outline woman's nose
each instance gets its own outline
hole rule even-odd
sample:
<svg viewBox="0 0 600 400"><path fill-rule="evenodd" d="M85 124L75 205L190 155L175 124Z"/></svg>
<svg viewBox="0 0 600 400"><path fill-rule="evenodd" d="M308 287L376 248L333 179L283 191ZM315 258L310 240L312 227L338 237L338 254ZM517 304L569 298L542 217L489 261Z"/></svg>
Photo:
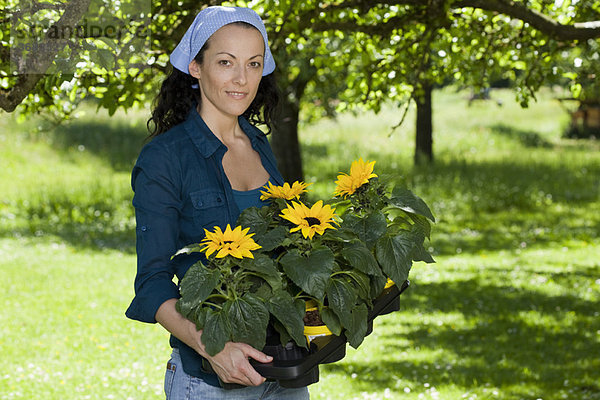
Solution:
<svg viewBox="0 0 600 400"><path fill-rule="evenodd" d="M243 66L240 66L236 67L235 72L234 83L236 83L240 85L245 85L247 82L247 75L246 77L247 72L245 68Z"/></svg>

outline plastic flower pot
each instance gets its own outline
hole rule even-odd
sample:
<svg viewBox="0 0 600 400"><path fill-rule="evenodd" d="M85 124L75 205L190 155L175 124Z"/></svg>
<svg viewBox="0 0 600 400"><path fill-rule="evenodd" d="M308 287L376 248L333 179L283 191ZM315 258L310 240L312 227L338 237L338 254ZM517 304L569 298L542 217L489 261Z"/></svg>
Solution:
<svg viewBox="0 0 600 400"><path fill-rule="evenodd" d="M278 381L282 387L293 388L297 388L306 386L319 381L319 369L312 366L301 368L295 367L301 364L313 353L318 350L315 344L308 350L290 341L285 346L281 344L279 335L270 324L267 328L267 340L262 352L273 357L273 361L269 363L261 363L251 360L252 365L259 373L270 381ZM230 390L242 388L245 386L239 384L222 382L219 377L219 382L222 388ZM203 359L203 369L207 372L215 373L207 359Z"/></svg>
<svg viewBox="0 0 600 400"><path fill-rule="evenodd" d="M312 342L315 338L320 337L332 335L332 332L328 329L326 325L320 325L318 326L305 326L304 329L304 336L306 337L308 345Z"/></svg>
<svg viewBox="0 0 600 400"><path fill-rule="evenodd" d="M319 365L340 360L345 356L347 340L343 334L339 336L331 335L315 337L310 343L309 351L290 342L283 347L279 342L279 336L269 333L267 337L267 344L263 350L267 354L273 356L273 361L269 363L260 363L250 359L251 364L259 373L270 381L278 381L282 387L294 388L303 387L319 381ZM385 289L382 293L373 303L373 307L369 310L368 323L371 328L374 319L388 309L409 286L409 282L405 281L401 286L392 285ZM243 386L222 383L223 388L230 389Z"/></svg>
<svg viewBox="0 0 600 400"><path fill-rule="evenodd" d="M304 335L306 338L309 346L314 342L318 352L318 350L326 346L332 339L336 337L328 328L325 324L313 326L305 325L304 330ZM340 360L345 357L346 351L346 345L338 347L338 349L327 357L323 359L320 363L332 363ZM316 302L308 300L306 304L306 312L317 312Z"/></svg>
<svg viewBox="0 0 600 400"><path fill-rule="evenodd" d="M312 311L317 309L317 302L314 300L310 299L305 301L305 307L306 311Z"/></svg>
<svg viewBox="0 0 600 400"><path fill-rule="evenodd" d="M384 290L389 288L395 285L395 281L394 283L390 278L388 278L386 283L384 287Z"/></svg>
<svg viewBox="0 0 600 400"><path fill-rule="evenodd" d="M391 313L399 310L400 306L400 301L399 297L397 297L392 301L383 309L379 315L383 315ZM381 295L377 298L379 299L383 298L391 292L397 286L392 280L388 278Z"/></svg>

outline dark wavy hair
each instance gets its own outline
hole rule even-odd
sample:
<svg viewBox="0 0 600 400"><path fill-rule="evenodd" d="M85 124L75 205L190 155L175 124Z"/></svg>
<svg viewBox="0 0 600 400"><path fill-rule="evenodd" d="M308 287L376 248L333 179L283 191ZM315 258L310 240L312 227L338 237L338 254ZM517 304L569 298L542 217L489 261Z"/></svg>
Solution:
<svg viewBox="0 0 600 400"><path fill-rule="evenodd" d="M153 109L150 118L147 122L147 128L150 133L148 138L150 139L165 132L174 126L184 121L192 105L196 102L201 106L201 96L198 88L192 88L192 84L198 84L197 79L171 66L171 72L162 83L160 90L153 102ZM255 97L246 111L242 114L248 121L254 125L264 124L267 128L267 133L271 132L273 122L279 98L279 93L273 73L262 77ZM197 54L194 59L200 66L203 62L204 53L209 47L210 37ZM243 22L234 22L234 24L248 28L257 29L250 24Z"/></svg>

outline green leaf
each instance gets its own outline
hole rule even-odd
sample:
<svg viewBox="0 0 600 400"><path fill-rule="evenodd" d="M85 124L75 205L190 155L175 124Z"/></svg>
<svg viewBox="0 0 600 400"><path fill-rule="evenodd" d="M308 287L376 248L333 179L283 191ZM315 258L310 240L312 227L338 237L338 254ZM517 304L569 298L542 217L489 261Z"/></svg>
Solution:
<svg viewBox="0 0 600 400"><path fill-rule="evenodd" d="M267 230L270 220L271 222L272 217L269 212L268 207L259 208L255 207L248 207L242 211L236 223L244 228L250 228L250 231L256 233L256 237L263 235Z"/></svg>
<svg viewBox="0 0 600 400"><path fill-rule="evenodd" d="M387 282L388 277L383 275L379 277L371 277L370 282L370 292L371 298L375 298L381 294Z"/></svg>
<svg viewBox="0 0 600 400"><path fill-rule="evenodd" d="M289 336L295 341L298 346L307 347L306 339L303 334L303 330L304 324L303 319L305 312L305 302L299 299L293 299L291 295L287 292L282 290L275 293L268 301L267 306L270 312L286 331L288 336Z"/></svg>
<svg viewBox="0 0 600 400"><path fill-rule="evenodd" d="M422 225L422 224L416 223L411 227L411 233L414 240L414 247L413 251L412 256L413 261L422 261L428 263L435 263L435 261L429 252L425 249L424 245L425 237L428 235L427 228ZM423 217L418 217L424 220L428 227L430 227L429 222Z"/></svg>
<svg viewBox="0 0 600 400"><path fill-rule="evenodd" d="M265 282L257 286L255 284L250 291L249 289L249 292L253 294L262 300L265 301L272 297L273 295L274 289L269 283ZM275 289L276 290L280 290L281 288L281 284L280 286Z"/></svg>
<svg viewBox="0 0 600 400"><path fill-rule="evenodd" d="M291 250L281 258L280 262L285 272L290 279L305 292L318 299L322 299L324 295L326 285L334 265L334 254L329 248L321 247L312 250L308 257L303 256L295 249Z"/></svg>
<svg viewBox="0 0 600 400"><path fill-rule="evenodd" d="M280 342L282 346L286 346L287 343L292 339L288 331L283 325L283 324L276 319L272 321L272 323L274 328L279 334L280 338ZM307 346L306 339L304 338L302 346L306 348Z"/></svg>
<svg viewBox="0 0 600 400"><path fill-rule="evenodd" d="M242 262L241 265L244 269L255 273L269 284L274 291L282 287L284 283L281 274L277 269L274 260L270 257L264 254L256 254L254 259L245 258Z"/></svg>
<svg viewBox="0 0 600 400"><path fill-rule="evenodd" d="M356 240L358 236L352 231L348 229L338 228L339 229L331 230L333 229L326 230L322 236L323 240L328 240L332 241L345 243L350 242Z"/></svg>
<svg viewBox="0 0 600 400"><path fill-rule="evenodd" d="M358 270L354 269L345 273L352 279L353 284L356 288L358 296L362 299L368 303L375 297L370 295L370 283L372 280L379 279L387 280L387 277L380 271L375 275L369 276Z"/></svg>
<svg viewBox="0 0 600 400"><path fill-rule="evenodd" d="M346 336L350 345L354 348L358 348L363 341L367 331L368 326L367 325L368 310L365 304L360 304L352 309L351 316L351 321L350 325L346 327Z"/></svg>
<svg viewBox="0 0 600 400"><path fill-rule="evenodd" d="M199 243L197 244L191 244L178 250L171 258L172 259L177 256L183 254L189 254L195 252L201 252L202 247Z"/></svg>
<svg viewBox="0 0 600 400"><path fill-rule="evenodd" d="M69 95L69 101L73 103L74 103L77 97L77 91L78 89L77 85L74 85L72 89L70 90Z"/></svg>
<svg viewBox="0 0 600 400"><path fill-rule="evenodd" d="M413 252L413 256L412 260L415 261L420 261L428 263L435 263L435 259L432 256L425 248L422 244L416 244L414 249Z"/></svg>
<svg viewBox="0 0 600 400"><path fill-rule="evenodd" d="M365 242L369 248L387 231L387 222L383 213L379 212L375 212L363 217L359 217L354 214L349 214L345 216L341 227L348 229L357 234L360 239Z"/></svg>
<svg viewBox="0 0 600 400"><path fill-rule="evenodd" d="M206 323L207 314L211 309L207 307L197 307L193 315L193 322L197 323L196 324L196 329L199 330L203 329Z"/></svg>
<svg viewBox="0 0 600 400"><path fill-rule="evenodd" d="M390 204L408 213L411 213L423 216L429 219L433 222L435 222L435 218L426 203L420 198L407 189L399 187L395 187L392 193L392 196L390 200Z"/></svg>
<svg viewBox="0 0 600 400"><path fill-rule="evenodd" d="M370 275L377 275L381 273L376 259L371 251L360 241L356 241L344 246L341 252L342 257L347 261L350 266Z"/></svg>
<svg viewBox="0 0 600 400"><path fill-rule="evenodd" d="M253 259L248 258L244 258L241 264L242 267L247 270L270 276L279 277L279 272L276 267L274 260L270 257L264 254L256 254Z"/></svg>
<svg viewBox="0 0 600 400"><path fill-rule="evenodd" d="M184 305L181 299L178 299L175 305L175 308L177 312L178 312L185 318L193 321L193 317L192 315L193 309L191 308L189 303L188 303Z"/></svg>
<svg viewBox="0 0 600 400"><path fill-rule="evenodd" d="M197 307L204 302L217 286L220 279L220 271L206 268L201 262L197 262L189 268L181 282L180 292L182 296L178 301L181 312L184 316L189 315L192 309Z"/></svg>
<svg viewBox="0 0 600 400"><path fill-rule="evenodd" d="M424 217L420 215L414 214L408 214L414 223L412 230L420 232L426 238L430 239L431 231L431 225L428 220Z"/></svg>
<svg viewBox="0 0 600 400"><path fill-rule="evenodd" d="M89 53L91 59L95 64L100 66L104 68L108 71L114 68L115 62L115 55L111 50L98 48L96 50Z"/></svg>
<svg viewBox="0 0 600 400"><path fill-rule="evenodd" d="M351 322L351 311L355 304L357 298L357 294L351 284L342 279L333 278L329 280L326 290L327 297L329 306L333 312L337 315L341 323L345 327L350 326Z"/></svg>
<svg viewBox="0 0 600 400"><path fill-rule="evenodd" d="M338 336L341 334L342 328L341 323L337 315L328 307L322 307L319 312L322 320L333 334Z"/></svg>
<svg viewBox="0 0 600 400"><path fill-rule="evenodd" d="M376 242L376 257L384 272L396 283L402 283L407 279L412 263L412 254L415 246L411 232L404 231L394 236L386 235Z"/></svg>
<svg viewBox="0 0 600 400"><path fill-rule="evenodd" d="M242 297L226 303L223 312L227 313L233 341L246 343L260 350L264 347L266 339L266 331L269 318L269 312L265 304L258 298L250 293L246 293Z"/></svg>
<svg viewBox="0 0 600 400"><path fill-rule="evenodd" d="M206 316L206 320L203 332L201 338L206 350L209 355L213 356L223 350L226 342L231 340L231 327L228 320L227 313L223 310L215 310L209 309ZM229 302L224 303L228 304Z"/></svg>
<svg viewBox="0 0 600 400"><path fill-rule="evenodd" d="M98 39L106 44L111 48L113 52L118 53L119 51L119 46L115 40L108 37L107 37L101 36L103 37L99 37Z"/></svg>
<svg viewBox="0 0 600 400"><path fill-rule="evenodd" d="M256 242L262 247L264 251L270 251L282 245L287 236L288 228L282 226L278 226L273 229L268 231L261 236L256 238Z"/></svg>

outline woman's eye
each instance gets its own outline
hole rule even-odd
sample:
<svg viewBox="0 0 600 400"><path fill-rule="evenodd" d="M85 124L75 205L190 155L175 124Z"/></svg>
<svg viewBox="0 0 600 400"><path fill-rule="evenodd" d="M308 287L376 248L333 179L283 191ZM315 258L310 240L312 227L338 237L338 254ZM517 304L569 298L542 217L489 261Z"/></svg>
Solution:
<svg viewBox="0 0 600 400"><path fill-rule="evenodd" d="M221 60L220 59L219 64L225 66L231 65L231 62L228 60Z"/></svg>
<svg viewBox="0 0 600 400"><path fill-rule="evenodd" d="M261 67L261 63L259 62L258 62L254 61L256 62L252 62L251 61L250 66L254 68L258 68Z"/></svg>

